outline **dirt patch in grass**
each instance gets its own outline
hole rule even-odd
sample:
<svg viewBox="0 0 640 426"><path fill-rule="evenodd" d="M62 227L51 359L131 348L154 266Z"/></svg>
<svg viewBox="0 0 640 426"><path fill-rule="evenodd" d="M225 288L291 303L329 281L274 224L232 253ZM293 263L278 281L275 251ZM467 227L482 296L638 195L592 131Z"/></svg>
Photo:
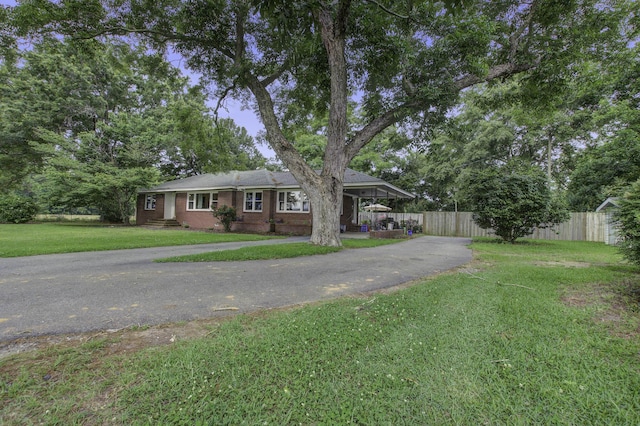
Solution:
<svg viewBox="0 0 640 426"><path fill-rule="evenodd" d="M211 319L181 323L135 328L129 328L77 334L59 335L48 335L18 339L6 342L0 342L0 360L11 355L45 349L52 346L63 348L76 347L97 340L102 340L106 342L101 349L104 355L115 355L136 352L144 348L170 345L182 340L187 340L206 336L219 325L224 318Z"/></svg>
<svg viewBox="0 0 640 426"><path fill-rule="evenodd" d="M632 280L627 280L620 283L603 285L595 284L585 288L568 290L562 297L562 301L565 305L578 308L593 308L595 313L593 317L594 322L604 325L612 335L624 338L640 338L640 283Z"/></svg>

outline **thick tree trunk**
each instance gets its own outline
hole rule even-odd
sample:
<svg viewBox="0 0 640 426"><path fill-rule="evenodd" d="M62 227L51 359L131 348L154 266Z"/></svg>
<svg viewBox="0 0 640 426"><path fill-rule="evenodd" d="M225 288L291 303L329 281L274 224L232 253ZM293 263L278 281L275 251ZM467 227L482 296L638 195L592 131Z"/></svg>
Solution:
<svg viewBox="0 0 640 426"><path fill-rule="evenodd" d="M346 24L351 4L351 0L339 0L332 5L337 7L320 7L315 14L323 44L327 54L330 78L330 103L327 130L327 143L324 155L324 165L320 175L309 167L295 147L285 136L276 117L272 98L266 87L272 81L268 79L261 81L251 74L245 74L244 79L257 100L259 112L266 129L269 143L309 197L313 214L311 243L326 246L340 246L340 213L342 200L343 182L345 170L350 161L374 136L413 112L424 110L428 106L420 102L415 103L411 100L381 115L370 122L353 136L348 136L347 112L348 106L348 69L345 55L346 45ZM485 81L522 71L524 67L509 63L497 66L489 70L488 76L484 77L470 76L461 78L455 83L457 90ZM236 59L241 58L245 43L241 40L237 47Z"/></svg>
<svg viewBox="0 0 640 426"><path fill-rule="evenodd" d="M316 13L320 24L323 42L328 54L331 74L331 102L327 135L327 145L324 157L324 165L320 175L307 164L291 142L286 139L278 122L271 97L265 86L268 82L261 81L249 74L245 75L248 86L256 98L260 115L265 126L270 145L288 168L309 198L312 211L312 228L311 243L326 246L341 246L340 235L340 214L342 201L343 183L345 170L352 156L346 149L347 135L347 67L344 54L345 48L345 28L350 0L341 0L338 13L334 20L331 10L321 9Z"/></svg>
<svg viewBox="0 0 640 426"><path fill-rule="evenodd" d="M341 177L331 176L321 176L322 184L303 188L309 197L311 205L313 219L312 224L312 233L310 241L313 244L325 246L341 246L340 233L340 207L342 202L343 180Z"/></svg>

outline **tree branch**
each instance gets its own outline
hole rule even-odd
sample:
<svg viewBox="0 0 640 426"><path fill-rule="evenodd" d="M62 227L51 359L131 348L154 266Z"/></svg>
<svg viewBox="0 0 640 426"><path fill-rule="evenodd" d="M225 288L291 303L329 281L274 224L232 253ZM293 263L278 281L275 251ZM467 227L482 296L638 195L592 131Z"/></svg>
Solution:
<svg viewBox="0 0 640 426"><path fill-rule="evenodd" d="M525 17L522 26L518 29L509 37L510 45L510 49L508 58L510 62L514 61L517 54L517 51L520 45L522 35L528 28L530 31L530 28L537 3L537 1L533 0L530 4L528 12Z"/></svg>
<svg viewBox="0 0 640 426"><path fill-rule="evenodd" d="M122 27L105 27L101 30L91 32L86 30L84 35L78 35L79 31L75 31L71 38L75 40L88 40L103 36L110 35L122 36L128 34L137 34L151 38L160 43L187 41L204 45L208 45L208 40L201 38L196 38L192 36L186 36L175 33L162 32L150 29ZM217 45L215 49L222 54L235 61L235 56L233 51ZM64 34L66 32L60 31Z"/></svg>
<svg viewBox="0 0 640 426"><path fill-rule="evenodd" d="M495 283L496 285L505 286L510 286L522 288L530 290L536 290L533 288L522 285L518 284L501 283L500 281L496 281ZM491 282L485 278L476 275L471 273L472 272L464 271L473 278L489 282Z"/></svg>
<svg viewBox="0 0 640 426"><path fill-rule="evenodd" d="M402 120L412 114L425 108L425 104L416 100L411 100L400 105L384 113L369 123L354 136L351 139L347 145L346 151L348 159L351 160L358 152L361 149L372 140L375 135L390 126ZM459 79L454 82L454 88L459 91L477 84L490 81L497 78L504 78L533 68L538 64L519 64L507 63L497 65L491 68L485 77L481 77L474 75L468 75ZM409 88L414 89L411 85Z"/></svg>
<svg viewBox="0 0 640 426"><path fill-rule="evenodd" d="M218 116L218 112L224 100L229 93L237 88L236 81L234 80L233 84L225 89L222 94L219 98L217 102L213 112L214 114L214 120L217 124Z"/></svg>
<svg viewBox="0 0 640 426"><path fill-rule="evenodd" d="M410 19L410 17L408 16L401 15L389 9L375 0L365 0L365 2L373 3L385 12L391 15L401 19Z"/></svg>
<svg viewBox="0 0 640 426"><path fill-rule="evenodd" d="M236 33L235 54L233 59L236 64L240 64L244 57L245 45L244 34L245 36L244 25L244 14L242 10L237 12L235 27L236 27Z"/></svg>
<svg viewBox="0 0 640 426"><path fill-rule="evenodd" d="M338 33L335 33L336 37L344 37L346 33L347 24L349 12L351 5L351 0L341 0L339 5L338 12L336 18L337 29Z"/></svg>
<svg viewBox="0 0 640 426"><path fill-rule="evenodd" d="M499 78L503 78L535 68L538 63L528 64L503 63L495 66L490 69L486 76L482 77L475 75L467 75L455 81L454 85L457 90L461 90L483 82L487 82Z"/></svg>
<svg viewBox="0 0 640 426"><path fill-rule="evenodd" d="M265 87L267 87L283 75L289 68L288 61L285 61L282 65L277 71L261 80L260 83Z"/></svg>
<svg viewBox="0 0 640 426"><path fill-rule="evenodd" d="M282 131L280 125L276 116L272 98L270 94L257 78L248 72L246 72L242 80L246 81L257 102L259 114L267 133L268 142L280 158L289 168L296 178L302 175L310 182L319 182L319 176L305 161L290 141L287 140Z"/></svg>
<svg viewBox="0 0 640 426"><path fill-rule="evenodd" d="M410 101L388 111L379 116L370 122L354 135L348 143L345 150L349 161L367 144L379 133L388 127L400 121L410 115L411 113L420 109L420 104L414 101Z"/></svg>

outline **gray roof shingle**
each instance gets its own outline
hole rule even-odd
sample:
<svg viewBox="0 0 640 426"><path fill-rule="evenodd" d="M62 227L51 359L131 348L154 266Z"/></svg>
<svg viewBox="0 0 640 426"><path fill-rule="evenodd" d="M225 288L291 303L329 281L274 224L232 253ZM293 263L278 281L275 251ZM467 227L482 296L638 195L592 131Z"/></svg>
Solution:
<svg viewBox="0 0 640 426"><path fill-rule="evenodd" d="M254 188L261 189L272 189L292 187L298 187L298 183L290 172L273 172L263 169L248 171L234 171L222 173L197 175L164 183L155 187L143 190L140 192L160 192L193 191ZM346 169L344 178L345 187L366 186L384 186L410 196L410 194L382 180L351 169Z"/></svg>

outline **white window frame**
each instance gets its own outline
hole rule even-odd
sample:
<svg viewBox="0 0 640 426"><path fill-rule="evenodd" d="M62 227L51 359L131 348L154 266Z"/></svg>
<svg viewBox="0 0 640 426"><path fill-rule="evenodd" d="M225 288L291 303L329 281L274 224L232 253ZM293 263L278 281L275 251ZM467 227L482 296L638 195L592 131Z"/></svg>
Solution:
<svg viewBox="0 0 640 426"><path fill-rule="evenodd" d="M297 190L289 190L287 191L279 191L277 195L277 212L284 213L310 213L310 202L309 198L303 191ZM293 208L294 205L295 204L289 201L289 194L296 194L300 201L295 202L300 206L297 208Z"/></svg>
<svg viewBox="0 0 640 426"><path fill-rule="evenodd" d="M244 191L243 210L245 212L262 212L263 208L264 200L263 195L263 191Z"/></svg>
<svg viewBox="0 0 640 426"><path fill-rule="evenodd" d="M209 211L214 208L217 208L218 202L218 192L189 192L187 194L186 211ZM208 203L204 200L204 196L208 196ZM207 204L206 206L203 204Z"/></svg>
<svg viewBox="0 0 640 426"><path fill-rule="evenodd" d="M156 210L156 194L146 194L145 199L145 201L144 210L151 211Z"/></svg>

